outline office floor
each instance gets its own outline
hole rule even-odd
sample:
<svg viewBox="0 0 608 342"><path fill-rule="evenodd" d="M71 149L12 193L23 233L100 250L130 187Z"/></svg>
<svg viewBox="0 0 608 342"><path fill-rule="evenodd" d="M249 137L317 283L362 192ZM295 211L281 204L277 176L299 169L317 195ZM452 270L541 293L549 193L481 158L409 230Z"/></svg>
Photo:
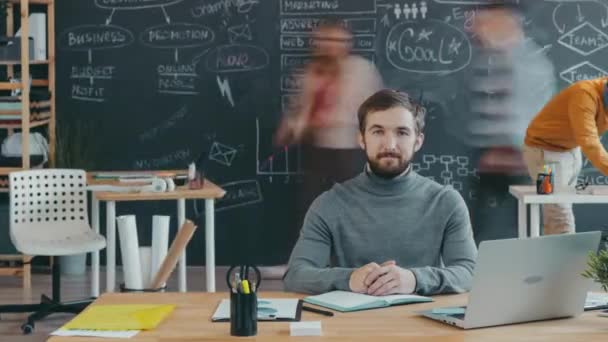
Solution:
<svg viewBox="0 0 608 342"><path fill-rule="evenodd" d="M27 315L19 314L0 314L0 341L20 342L25 341L46 341L50 332L58 328L70 319L74 315L66 314L58 314L52 315L36 324L36 329L32 335L22 335L20 328ZM0 277L0 304L37 303L41 294L51 295L51 277L49 273L33 273L32 278L32 290L25 294L22 288L20 279L11 277ZM90 291L90 279L88 274L80 276L62 276L62 300L71 300L80 299L89 295ZM283 271L281 267L271 267L264 270L264 280L262 287L264 291L283 291L283 284L280 278ZM205 287L204 267L188 267L188 291L203 291ZM217 291L228 291L224 281L227 268L218 266L216 276ZM175 272L168 283L169 290L173 291L178 287ZM102 270L100 285L105 289L105 278ZM118 277L122 272L117 272Z"/></svg>

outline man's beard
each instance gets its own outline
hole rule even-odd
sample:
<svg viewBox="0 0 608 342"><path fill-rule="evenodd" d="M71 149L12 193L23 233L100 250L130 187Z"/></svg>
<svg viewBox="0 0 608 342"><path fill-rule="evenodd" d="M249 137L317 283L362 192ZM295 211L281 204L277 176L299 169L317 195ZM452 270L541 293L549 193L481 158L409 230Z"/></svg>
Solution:
<svg viewBox="0 0 608 342"><path fill-rule="evenodd" d="M391 179L395 177L400 175L407 170L410 164L411 159L404 160L400 154L396 153L388 152L377 154L377 156L373 160L368 157L368 161L371 171L376 175L382 178ZM381 159L384 157L393 157L397 160L397 164L389 167L383 166Z"/></svg>

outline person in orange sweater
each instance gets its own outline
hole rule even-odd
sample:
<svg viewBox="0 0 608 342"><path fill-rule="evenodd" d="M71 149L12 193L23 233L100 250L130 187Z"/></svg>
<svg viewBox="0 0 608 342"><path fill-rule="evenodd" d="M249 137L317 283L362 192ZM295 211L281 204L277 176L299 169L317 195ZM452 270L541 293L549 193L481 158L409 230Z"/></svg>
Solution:
<svg viewBox="0 0 608 342"><path fill-rule="evenodd" d="M550 100L529 124L525 137L524 156L531 178L535 181L538 173L542 172L543 166L549 163L555 165L555 184L554 189L558 191L568 188L574 189L582 166L581 150L593 165L604 175L608 175L608 153L600 141L600 137L608 128L608 76L594 79L579 81L564 89ZM559 204L543 205L544 234L550 234L571 233L575 232L575 222L571 205Z"/></svg>

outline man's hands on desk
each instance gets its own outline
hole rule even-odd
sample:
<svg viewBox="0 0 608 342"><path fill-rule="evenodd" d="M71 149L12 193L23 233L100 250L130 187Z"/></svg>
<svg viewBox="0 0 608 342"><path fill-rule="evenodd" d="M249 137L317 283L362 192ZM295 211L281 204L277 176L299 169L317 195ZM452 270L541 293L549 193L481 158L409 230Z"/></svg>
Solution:
<svg viewBox="0 0 608 342"><path fill-rule="evenodd" d="M410 270L402 268L396 265L395 261L391 260L385 262L380 265L374 262L365 265L355 270L350 276L349 285L351 291L370 295L379 296L393 294L409 294L414 292L416 285L416 279L414 274Z"/></svg>

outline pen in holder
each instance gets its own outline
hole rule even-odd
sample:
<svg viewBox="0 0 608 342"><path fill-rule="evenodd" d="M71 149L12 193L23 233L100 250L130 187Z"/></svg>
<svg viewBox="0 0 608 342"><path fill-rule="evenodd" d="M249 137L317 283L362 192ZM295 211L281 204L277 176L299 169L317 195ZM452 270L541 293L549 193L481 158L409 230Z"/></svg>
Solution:
<svg viewBox="0 0 608 342"><path fill-rule="evenodd" d="M234 272L234 276L232 276L233 270L237 270L236 266L232 266L228 271L226 277L227 284L230 289L230 330L232 336L255 336L257 332L257 291L259 288L261 277L260 271L256 266L239 266L239 272ZM254 268L256 279L249 278L249 268Z"/></svg>

